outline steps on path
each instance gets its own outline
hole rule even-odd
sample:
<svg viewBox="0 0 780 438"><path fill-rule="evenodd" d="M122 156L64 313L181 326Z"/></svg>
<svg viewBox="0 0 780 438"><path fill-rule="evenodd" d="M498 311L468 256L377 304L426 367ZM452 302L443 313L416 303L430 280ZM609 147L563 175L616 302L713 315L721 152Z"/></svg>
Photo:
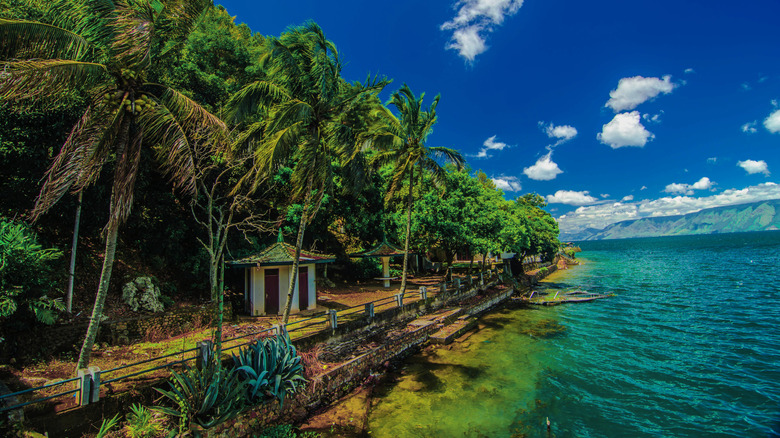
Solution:
<svg viewBox="0 0 780 438"><path fill-rule="evenodd" d="M450 324L444 326L438 331L429 337L430 342L436 344L443 344L445 345L450 343L457 338L476 327L477 323L476 318L466 315L462 315Z"/></svg>

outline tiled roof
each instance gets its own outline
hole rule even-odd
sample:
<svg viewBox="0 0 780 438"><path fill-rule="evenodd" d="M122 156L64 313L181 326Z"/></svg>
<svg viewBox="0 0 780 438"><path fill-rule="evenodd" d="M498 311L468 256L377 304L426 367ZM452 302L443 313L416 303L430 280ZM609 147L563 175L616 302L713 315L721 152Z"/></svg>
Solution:
<svg viewBox="0 0 780 438"><path fill-rule="evenodd" d="M400 256L404 255L404 250L398 246L390 243L385 238L382 242L367 250L360 252L347 255L353 258L372 257L393 256Z"/></svg>
<svg viewBox="0 0 780 438"><path fill-rule="evenodd" d="M293 265L295 258L296 247L280 240L259 253L244 258L225 262L228 264L236 267L245 266L286 265ZM335 261L335 256L302 249L300 255L300 264L317 263L327 263Z"/></svg>

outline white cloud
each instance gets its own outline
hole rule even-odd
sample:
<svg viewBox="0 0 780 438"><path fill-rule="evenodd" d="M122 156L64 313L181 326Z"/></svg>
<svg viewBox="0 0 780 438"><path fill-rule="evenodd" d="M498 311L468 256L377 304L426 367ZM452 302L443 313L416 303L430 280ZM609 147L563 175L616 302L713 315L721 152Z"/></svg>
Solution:
<svg viewBox="0 0 780 438"><path fill-rule="evenodd" d="M714 164L716 163L718 158L716 157L710 157L705 161L710 164Z"/></svg>
<svg viewBox="0 0 780 438"><path fill-rule="evenodd" d="M483 142L483 146L477 154L472 156L476 158L490 158L491 156L488 152L492 150L502 150L510 146L502 142L496 141L496 135L490 137Z"/></svg>
<svg viewBox="0 0 780 438"><path fill-rule="evenodd" d="M556 203L579 206L587 205L600 202L597 198L590 196L588 191L557 190L554 195L547 195L546 199L549 204Z"/></svg>
<svg viewBox="0 0 780 438"><path fill-rule="evenodd" d="M640 191L646 190L647 188L648 187L643 185L640 189Z"/></svg>
<svg viewBox="0 0 780 438"><path fill-rule="evenodd" d="M712 188L714 183L707 177L703 177L698 181L692 184L678 183L674 183L667 185L663 191L667 193L674 194L678 194L693 195L695 190L707 190Z"/></svg>
<svg viewBox="0 0 780 438"><path fill-rule="evenodd" d="M671 196L653 200L644 200L634 203L620 203L583 206L558 218L559 225L562 232L571 233L580 231L586 228L592 228L601 229L613 223L646 217L679 215L696 212L708 208L754 202L763 200L780 198L780 185L769 182L741 189L727 189L721 193L705 197Z"/></svg>
<svg viewBox="0 0 780 438"><path fill-rule="evenodd" d="M561 140L566 141L573 139L578 134L577 129L569 125L562 125L556 126L552 123L545 125L544 122L539 122L540 126L543 126L546 134L551 138L556 138Z"/></svg>
<svg viewBox="0 0 780 438"><path fill-rule="evenodd" d="M749 83L745 82L746 83L742 83L741 86L745 91L750 91L752 88Z"/></svg>
<svg viewBox="0 0 780 438"><path fill-rule="evenodd" d="M642 119L649 123L659 123L661 122L660 118L661 114L655 114L651 116L650 114L642 114ZM663 111L660 112L663 113Z"/></svg>
<svg viewBox="0 0 780 438"><path fill-rule="evenodd" d="M752 121L754 122L749 122L742 125L741 128L742 132L750 134L756 133L757 131L756 127L757 123L757 121Z"/></svg>
<svg viewBox="0 0 780 438"><path fill-rule="evenodd" d="M763 173L765 176L769 176L770 174L767 163L763 160L747 160L743 161L738 161L737 166L741 167L749 174Z"/></svg>
<svg viewBox="0 0 780 438"><path fill-rule="evenodd" d="M551 161L552 150L545 155L539 158L535 164L529 167L524 168L523 173L530 178L534 180L546 181L555 179L557 175L563 173L555 162Z"/></svg>
<svg viewBox="0 0 780 438"><path fill-rule="evenodd" d="M453 35L446 49L457 50L460 56L469 62L473 62L476 56L487 50L486 39L487 35L493 32L496 26L500 26L506 17L514 15L523 5L523 0L460 0L454 4L458 14L451 20L446 22L440 26L440 30L453 30Z"/></svg>
<svg viewBox="0 0 780 438"><path fill-rule="evenodd" d="M660 93L669 94L677 85L670 82L671 76L667 75L660 79L653 77L646 78L641 76L638 76L620 79L617 89L611 91L609 101L604 105L613 109L616 113L622 111L634 109L639 105L659 95Z"/></svg>
<svg viewBox="0 0 780 438"><path fill-rule="evenodd" d="M632 195L627 195L621 199L621 202L633 201L634 200L634 196Z"/></svg>
<svg viewBox="0 0 780 438"><path fill-rule="evenodd" d="M600 194L600 197L605 199L609 197L611 195L607 194Z"/></svg>
<svg viewBox="0 0 780 438"><path fill-rule="evenodd" d="M686 68L684 71L684 73L688 74L695 73L695 70L692 68Z"/></svg>
<svg viewBox="0 0 780 438"><path fill-rule="evenodd" d="M763 125L769 132L774 133L780 133L780 109L773 111L764 121Z"/></svg>
<svg viewBox="0 0 780 438"><path fill-rule="evenodd" d="M502 190L506 192L516 192L521 190L521 185L517 177L511 176L501 176L497 177L491 178L492 182L496 185L497 188Z"/></svg>
<svg viewBox="0 0 780 438"><path fill-rule="evenodd" d="M647 142L655 137L651 132L647 131L640 121L640 115L638 111L616 114L613 119L602 127L602 132L597 135L597 139L602 143L608 145L614 149L627 146L631 146L644 147Z"/></svg>

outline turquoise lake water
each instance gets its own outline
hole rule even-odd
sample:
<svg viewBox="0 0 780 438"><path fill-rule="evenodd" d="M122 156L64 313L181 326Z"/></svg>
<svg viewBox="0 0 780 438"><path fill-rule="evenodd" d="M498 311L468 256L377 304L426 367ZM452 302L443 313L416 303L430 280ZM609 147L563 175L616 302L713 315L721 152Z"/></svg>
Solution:
<svg viewBox="0 0 780 438"><path fill-rule="evenodd" d="M555 275L542 288L581 288L595 292L615 292L615 297L588 303L521 309L506 309L481 318L480 329L463 342L412 357L389 385L379 389L368 420L371 437L514 437L695 437L702 436L757 437L780 436L780 232L582 242L579 257L586 263ZM549 435L544 424L547 417L553 424Z"/></svg>

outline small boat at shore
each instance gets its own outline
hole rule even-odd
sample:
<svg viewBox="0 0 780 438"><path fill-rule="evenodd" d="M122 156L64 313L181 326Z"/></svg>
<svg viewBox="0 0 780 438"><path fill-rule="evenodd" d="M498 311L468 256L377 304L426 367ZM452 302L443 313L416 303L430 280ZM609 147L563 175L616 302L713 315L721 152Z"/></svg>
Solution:
<svg viewBox="0 0 780 438"><path fill-rule="evenodd" d="M581 290L573 290L575 291L556 292L552 297L550 293L538 293L534 290L528 298L524 297L521 299L529 304L551 306L564 303L587 302L614 296L614 294L601 294L589 292Z"/></svg>

